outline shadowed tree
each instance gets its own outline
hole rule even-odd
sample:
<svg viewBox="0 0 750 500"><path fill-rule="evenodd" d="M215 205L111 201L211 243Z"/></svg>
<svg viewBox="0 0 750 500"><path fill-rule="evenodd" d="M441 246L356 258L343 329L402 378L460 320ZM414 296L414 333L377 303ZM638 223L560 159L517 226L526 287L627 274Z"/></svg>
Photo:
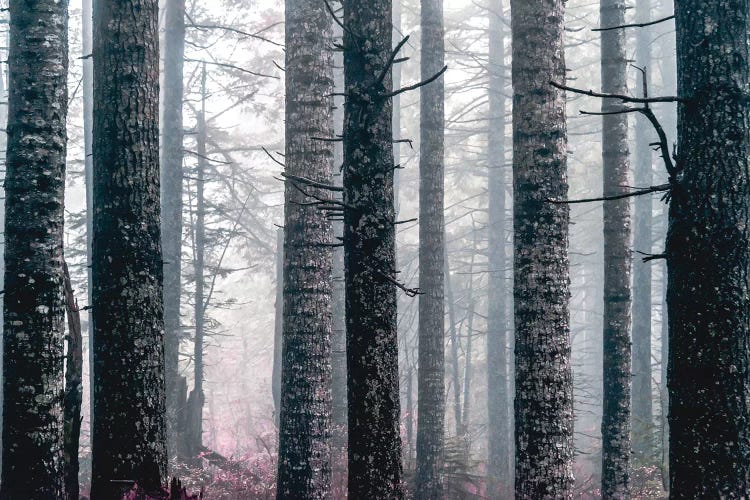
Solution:
<svg viewBox="0 0 750 500"><path fill-rule="evenodd" d="M673 182L666 250L668 267L669 355L670 497L675 499L710 498L743 498L750 489L750 287L750 219L750 109L746 100L750 81L750 4L737 0L684 0L675 2L677 44L678 94L684 101L679 107L678 178Z"/></svg>
<svg viewBox="0 0 750 500"><path fill-rule="evenodd" d="M392 60L392 1L344 0L344 56L346 101L343 134L344 140L343 191L348 381L348 458L349 470L348 489L350 498L399 498L403 496L401 455L398 356L396 309L395 222L393 172L392 96L391 64Z"/></svg>
<svg viewBox="0 0 750 500"><path fill-rule="evenodd" d="M133 480L147 491L155 491L163 485L167 464L165 420L164 335L162 285L163 280L160 229L158 96L159 92L158 3L154 0L98 0L94 6L93 58L94 62L94 127L93 131L94 199L92 278L94 345L94 401L92 498L118 498Z"/></svg>
<svg viewBox="0 0 750 500"><path fill-rule="evenodd" d="M489 10L490 21L489 32L489 84L488 173L489 214L488 229L488 268L493 271L488 276L487 360L488 418L488 493L506 496L512 491L513 478L511 457L512 453L511 426L512 419L509 377L509 359L507 305L509 281L506 274L506 199L505 133L506 93L505 39L502 0L495 0Z"/></svg>
<svg viewBox="0 0 750 500"><path fill-rule="evenodd" d="M185 450L179 449L181 441L177 436L181 431L178 427L178 413L177 402L183 397L176 393L181 386L178 382L179 349L181 333L180 322L182 220L183 200L183 70L185 35L185 0L168 0L165 7L164 66L164 86L162 90L163 105L161 154L162 220L162 234L164 287L165 366L167 405L167 426L169 451L171 456L181 456Z"/></svg>
<svg viewBox="0 0 750 500"><path fill-rule="evenodd" d="M444 282L445 278L444 215L444 78L440 77L435 81L420 88L420 160L419 279L421 293L419 297L418 364L417 461L415 499L440 499L443 495L443 480L442 476L444 440L445 390L444 375ZM440 72L444 65L443 0L421 0L421 74L424 81ZM460 388L456 385L453 389L457 395Z"/></svg>
<svg viewBox="0 0 750 500"><path fill-rule="evenodd" d="M277 499L329 498L331 485L331 420L332 416L331 375L332 226L325 206L315 199L331 199L334 189L321 189L315 185L332 186L333 142L319 139L333 137L332 101L333 83L333 60L331 50L333 21L323 2L312 0L286 0L286 139L285 162L286 190L284 242L283 339L281 384L281 401Z"/></svg>
<svg viewBox="0 0 750 500"><path fill-rule="evenodd" d="M513 61L514 213L514 286L516 383L515 400L515 440L516 444L515 489L517 498L571 498L573 446L573 397L570 359L568 230L570 209L564 204L550 203L549 199L565 201L568 189L566 172L567 146L565 93L550 85L550 81L565 81L564 38L564 9L562 0L513 0L511 4Z"/></svg>
<svg viewBox="0 0 750 500"><path fill-rule="evenodd" d="M64 183L65 178L68 50L67 30L68 26L67 2L56 0L13 0L9 2L10 24L10 43L8 59L9 84L5 194L5 275L3 335L3 392L2 485L0 497L11 500L53 498L63 498L63 363L65 328L65 310L63 260Z"/></svg>
<svg viewBox="0 0 750 500"><path fill-rule="evenodd" d="M631 293L630 288L631 265L630 230L630 199L625 198L606 202L603 208L604 266L603 349L603 403L601 428L602 436L602 497L607 498L621 498L629 496L630 440L630 391L631 373L630 318ZM602 103L602 131L603 195L609 197L629 192L628 172L629 164L627 113L617 113L626 107L618 100L604 99ZM625 29L609 29L601 32L601 65L602 93L627 95L627 67ZM624 0L600 0L600 26L606 28L624 25L626 4Z"/></svg>

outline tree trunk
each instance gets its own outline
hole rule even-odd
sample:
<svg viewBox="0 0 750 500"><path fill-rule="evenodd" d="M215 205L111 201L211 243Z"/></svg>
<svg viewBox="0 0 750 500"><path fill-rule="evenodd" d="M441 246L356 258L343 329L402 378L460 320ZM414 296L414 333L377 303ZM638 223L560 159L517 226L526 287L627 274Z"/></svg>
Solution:
<svg viewBox="0 0 750 500"><path fill-rule="evenodd" d="M505 146L506 80L504 20L502 16L504 4L503 0L494 0L490 10L489 47L489 64L490 82L489 93L488 166L489 219L488 224L488 280L487 358L488 450L488 493L508 497L513 490L511 426L512 422L509 377L509 363L507 305L507 289L510 285L506 269L506 161Z"/></svg>
<svg viewBox="0 0 750 500"><path fill-rule="evenodd" d="M287 178L285 205L284 279L282 379L277 499L307 498L329 498L331 488L331 452L330 443L332 406L331 369L332 228L328 212L315 203L315 199L333 199L332 190L319 189L309 183L332 184L333 162L333 142L318 139L333 137L332 105L333 65L330 48L333 36L332 20L323 2L312 0L286 0L286 127L285 174Z"/></svg>
<svg viewBox="0 0 750 500"><path fill-rule="evenodd" d="M645 263L636 255L633 270L633 319L632 332L633 352L632 405L632 433L634 454L640 465L653 464L654 438L652 395L651 323L652 319L652 263ZM645 117L640 115L636 117L635 140L636 148L634 186L653 186L653 156L650 144L654 141L650 126ZM653 247L653 217L652 210L653 198L649 196L640 196L635 199L633 250L651 254ZM646 76L638 75L637 95L644 96L644 80L651 72L651 32L647 30L637 30L636 66L646 69ZM638 22L647 22L652 19L651 0L638 0L636 5Z"/></svg>
<svg viewBox="0 0 750 500"><path fill-rule="evenodd" d="M573 397L570 359L568 230L570 209L565 205L549 203L549 199L566 200L568 189L566 171L567 142L565 94L549 85L550 81L562 82L565 78L563 35L564 29L564 10L562 0L511 0L513 40L514 208L515 249L514 268L516 390L515 394L516 496L522 498L571 498L573 446Z"/></svg>
<svg viewBox="0 0 750 500"><path fill-rule="evenodd" d="M678 95L691 100L679 107L679 177L673 191L666 253L669 270L668 304L669 308L670 474L670 498L742 498L750 489L750 350L750 284L747 279L750 259L750 225L748 219L750 192L750 110L745 96L750 82L750 57L748 42L750 27L750 5L736 0L684 0L675 3L678 75Z"/></svg>
<svg viewBox="0 0 750 500"><path fill-rule="evenodd" d="M180 396L177 392L179 373L179 350L181 335L180 309L181 285L183 185L183 68L185 33L185 0L168 0L165 7L164 64L164 85L162 89L163 108L162 123L161 175L162 197L162 233L164 289L165 359L165 373L167 396L167 420L168 446L171 456L181 457L184 450L179 449L180 439L176 436L184 430L177 427L177 414L179 410L176 403Z"/></svg>
<svg viewBox="0 0 750 500"><path fill-rule="evenodd" d="M444 284L445 280L444 207L444 78L442 77L420 88L420 116L419 255L419 284L421 293L419 297L418 352L418 398L416 499L437 499L443 497L443 481L442 476L445 402L444 329ZM426 80L440 72L444 65L443 0L421 0L421 79ZM460 426L460 380L456 377L454 391L459 397L459 405L456 415Z"/></svg>
<svg viewBox="0 0 750 500"><path fill-rule="evenodd" d="M344 225L349 423L349 498L401 498L403 494L402 479L397 328L396 314L395 223L393 175L391 76L388 66L392 50L391 1L344 0L344 47L346 94L344 137Z"/></svg>
<svg viewBox="0 0 750 500"><path fill-rule="evenodd" d="M63 405L64 419L64 467L65 499L70 500L79 500L79 447L81 423L83 378L82 333L81 327L80 310L72 286L67 264L63 261L64 271L65 302L68 327L65 379L65 392Z"/></svg>
<svg viewBox="0 0 750 500"><path fill-rule="evenodd" d="M450 347L451 375L451 384L453 388L453 411L456 431L456 435L460 435L462 431L461 394L461 387L459 365L459 344L457 328L457 320L455 311L456 307L456 302L453 289L453 281L450 274L450 261L448 255L447 247L444 246L445 288L445 292L448 310L448 328Z"/></svg>
<svg viewBox="0 0 750 500"><path fill-rule="evenodd" d="M602 498L627 498L630 493L629 473L631 448L630 441L630 388L631 376L630 315L631 296L630 283L632 255L630 245L630 199L604 202L603 209L604 264L603 351L602 469ZM627 113L602 115L603 196L614 196L629 192L628 174L629 164ZM625 50L625 29L601 31L601 63L602 93L627 94L627 62ZM610 27L625 24L625 0L601 0L600 5L600 27ZM623 104L618 100L605 99L602 103L602 113L610 113L623 109Z"/></svg>
<svg viewBox="0 0 750 500"><path fill-rule="evenodd" d="M206 211L205 196L205 173L207 166L206 140L207 136L206 123L206 101L207 97L206 80L206 66L204 62L202 69L201 78L201 107L197 117L197 163L195 176L196 194L196 205L194 229L194 254L193 258L194 294L194 321L195 325L193 359L193 376L194 386L188 398L187 409L187 424L185 430L186 453L189 460L199 462L197 458L203 449L202 437L203 433L203 408L205 401L205 395L203 390L204 374L204 364L203 360L205 331L205 310L206 304L205 291L205 258L206 236L205 215Z"/></svg>
<svg viewBox="0 0 750 500"><path fill-rule="evenodd" d="M63 288L63 240L67 97L68 47L67 36L68 18L66 2L13 0L9 3L10 23L10 44L8 58L9 83L6 174L5 264L3 381L4 389L3 411L2 488L0 495L3 499L63 498L63 367L65 306Z"/></svg>
<svg viewBox="0 0 750 500"><path fill-rule="evenodd" d="M158 490L164 483L167 462L165 418L164 334L162 288L163 281L160 227L158 143L158 91L159 87L158 4L157 0L99 0L94 9L94 112L93 148L94 166L93 288L94 354L94 402L92 498L118 498L129 485L118 481L134 481L147 491Z"/></svg>

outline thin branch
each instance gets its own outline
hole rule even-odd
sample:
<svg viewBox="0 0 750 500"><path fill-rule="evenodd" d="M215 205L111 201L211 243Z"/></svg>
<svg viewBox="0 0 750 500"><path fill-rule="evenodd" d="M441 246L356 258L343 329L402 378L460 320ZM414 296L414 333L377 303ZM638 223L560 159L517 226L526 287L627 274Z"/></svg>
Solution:
<svg viewBox="0 0 750 500"><path fill-rule="evenodd" d="M662 184L622 194L616 195L593 198L570 200L562 200L546 199L547 202L555 204L577 204L604 201L612 201L624 199L632 197L640 196L652 193L669 191L671 188L671 184Z"/></svg>
<svg viewBox="0 0 750 500"><path fill-rule="evenodd" d="M262 147L262 150L267 154L270 159L279 165L283 168L286 168L285 164L282 162L278 160L264 147Z"/></svg>
<svg viewBox="0 0 750 500"><path fill-rule="evenodd" d="M271 44L280 47L284 48L284 45L269 39L261 36L255 33L246 32L232 27L219 25L198 24L192 23L184 25L188 28L192 28L205 30L210 29L218 29L238 34L244 36L257 39Z"/></svg>
<svg viewBox="0 0 750 500"><path fill-rule="evenodd" d="M394 97L403 93L410 91L415 90L421 87L429 84L441 77L447 70L448 66L446 65L437 73L431 77L423 81L388 93L381 96L385 99Z"/></svg>
<svg viewBox="0 0 750 500"><path fill-rule="evenodd" d="M674 14L669 16L659 19L652 21L641 23L634 23L594 29L591 31L598 32L621 29L635 27L646 27L654 25L674 19L675 15Z"/></svg>
<svg viewBox="0 0 750 500"><path fill-rule="evenodd" d="M255 76L276 79L281 79L277 76L256 72L239 67L231 64L212 61L208 61L199 59L185 58L184 60L188 62L202 63L221 67L238 71Z"/></svg>
<svg viewBox="0 0 750 500"><path fill-rule="evenodd" d="M608 94L596 92L589 90L584 90L560 84L550 80L550 85L561 90L567 91L578 94L601 98L614 99L618 99L624 102L639 103L643 104L650 103L662 103L675 102L684 103L688 100L675 96L665 96L646 98L639 98L625 95L615 94Z"/></svg>
<svg viewBox="0 0 750 500"><path fill-rule="evenodd" d="M409 40L409 35L406 35L397 45L392 52L386 64L377 79L375 86L382 84L389 71L393 65L396 58L398 54L403 47Z"/></svg>
<svg viewBox="0 0 750 500"><path fill-rule="evenodd" d="M299 182L312 187L332 191L339 192L343 192L343 187L333 185L316 181L303 177L292 175L293 174L281 173L283 177L292 181Z"/></svg>

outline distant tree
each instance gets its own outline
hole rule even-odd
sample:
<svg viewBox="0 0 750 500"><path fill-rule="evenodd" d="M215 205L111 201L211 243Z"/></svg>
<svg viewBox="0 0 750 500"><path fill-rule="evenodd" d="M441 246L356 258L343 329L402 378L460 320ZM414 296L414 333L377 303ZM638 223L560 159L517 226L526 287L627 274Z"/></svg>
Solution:
<svg viewBox="0 0 750 500"><path fill-rule="evenodd" d="M349 498L401 498L403 494L399 420L400 415L396 305L395 220L393 180L392 88L391 69L392 61L392 1L344 0L344 55L346 103L343 135L344 141L343 192L347 335Z"/></svg>
<svg viewBox="0 0 750 500"><path fill-rule="evenodd" d="M331 361L332 227L327 215L340 212L334 202L327 202L338 188L332 188L333 156L333 141L333 124L332 116L333 66L331 49L333 21L323 2L315 0L286 0L286 137L285 166L286 190L284 234L283 335L280 426L277 499L329 498L331 485Z"/></svg>
<svg viewBox="0 0 750 500"><path fill-rule="evenodd" d="M685 100L679 107L678 171L672 173L672 189L666 252L669 269L669 354L670 498L743 498L750 489L750 325L750 206L750 110L746 96L750 81L750 57L747 40L750 29L750 5L738 0L684 0L674 2L677 39L678 96Z"/></svg>
<svg viewBox="0 0 750 500"><path fill-rule="evenodd" d="M630 439L630 388L631 378L630 317L631 296L630 283L632 265L630 219L630 199L625 198L605 202L603 209L604 264L603 346L603 407L601 428L602 436L602 494L604 498L621 498L630 495L629 475L631 450ZM616 99L603 99L602 104L602 129L603 193L606 198L630 192L629 181L628 121L626 112L620 113L626 106ZM601 34L601 65L602 93L627 95L627 71L626 38L624 29L605 29ZM609 28L625 24L626 1L622 0L600 0L600 28Z"/></svg>
<svg viewBox="0 0 750 500"><path fill-rule="evenodd" d="M161 170L162 234L164 285L165 364L167 404L167 424L169 452L171 456L181 456L185 451L179 449L181 441L177 436L181 431L178 425L178 402L182 396L177 394L180 386L178 368L181 328L180 313L181 283L183 187L183 160L184 154L183 135L183 68L185 36L185 0L169 0L165 6L164 60L162 96L163 104L161 154Z"/></svg>
<svg viewBox="0 0 750 500"><path fill-rule="evenodd" d="M632 360L632 434L634 457L642 464L653 463L654 439L652 381L652 354L651 350L652 322L652 263L635 258L633 271L632 340L633 347ZM634 186L650 186L653 182L653 153L650 144L655 141L651 138L650 126L644 116L636 116L635 145ZM633 246L634 250L651 254L653 247L653 200L650 195L635 198L634 207L634 235ZM637 79L638 84L636 95L644 95L648 81L647 76L651 74L651 38L649 30L640 29L636 35L636 65L647 72ZM638 22L647 22L652 20L651 0L638 0L636 4Z"/></svg>
<svg viewBox="0 0 750 500"><path fill-rule="evenodd" d="M65 168L67 141L66 137L68 52L68 6L66 1L42 0L34 2L14 0L9 2L10 24L10 44L8 58L9 85L5 193L5 226L3 350L3 395L2 484L0 495L3 499L63 498L64 487L63 462L63 370L65 325L65 301L63 291L63 237Z"/></svg>
<svg viewBox="0 0 750 500"><path fill-rule="evenodd" d="M92 314L94 325L94 398L92 498L118 498L130 485L121 481L134 481L147 490L156 491L164 484L167 462L165 418L164 335L162 285L163 280L160 226L158 96L159 83L158 4L157 0L101 0L94 5L94 126L93 135L94 187Z"/></svg>
<svg viewBox="0 0 750 500"><path fill-rule="evenodd" d="M444 318L445 245L444 238L444 80L441 76L435 81L420 88L420 192L419 243L419 281L420 285L419 306L417 468L415 499L437 499L443 497L444 417L445 413ZM443 0L421 0L421 77L426 80L439 73L444 65L444 53ZM461 387L455 386L454 391L458 394Z"/></svg>
<svg viewBox="0 0 750 500"><path fill-rule="evenodd" d="M517 498L570 498L573 479L573 403L569 324L568 205L549 202L566 200L568 189L566 171L567 145L565 93L549 85L549 81L564 81L566 75L563 44L564 9L562 0L511 0L513 46L514 214L515 243L514 269L516 389L515 393L516 493Z"/></svg>
<svg viewBox="0 0 750 500"><path fill-rule="evenodd" d="M489 11L489 116L487 162L489 167L488 178L489 211L488 230L488 266L489 270L487 336L488 471L488 493L506 496L512 491L513 478L512 469L512 451L511 414L512 400L510 396L510 362L508 308L508 290L510 283L505 270L507 266L506 249L506 155L505 151L507 71L505 63L506 39L502 0L494 0Z"/></svg>

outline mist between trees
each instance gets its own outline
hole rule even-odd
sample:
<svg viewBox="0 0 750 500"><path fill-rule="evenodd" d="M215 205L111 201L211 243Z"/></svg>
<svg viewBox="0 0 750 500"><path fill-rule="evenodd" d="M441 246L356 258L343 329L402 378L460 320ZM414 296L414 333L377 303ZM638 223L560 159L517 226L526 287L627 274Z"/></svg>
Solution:
<svg viewBox="0 0 750 500"><path fill-rule="evenodd" d="M745 498L750 491L750 306L749 153L750 6L736 0L599 0L284 0L72 0L2 0L1 11L0 138L3 164L3 343L1 499L274 498L556 499L561 498Z"/></svg>

